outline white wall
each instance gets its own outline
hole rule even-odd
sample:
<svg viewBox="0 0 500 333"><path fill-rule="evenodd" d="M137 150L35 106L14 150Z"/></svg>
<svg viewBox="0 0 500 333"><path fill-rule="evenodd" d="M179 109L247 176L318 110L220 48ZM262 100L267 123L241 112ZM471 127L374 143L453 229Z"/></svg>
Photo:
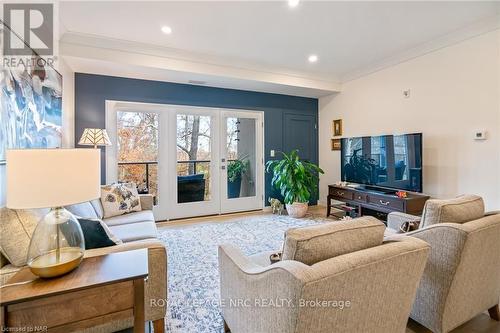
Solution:
<svg viewBox="0 0 500 333"><path fill-rule="evenodd" d="M326 171L320 182L320 202L326 203L327 185L340 180L340 152L330 150L331 126L333 119L343 118L344 137L400 133L423 132L424 161L424 191L434 197L445 198L467 193L483 195L488 209L500 209L500 30L491 32L436 51L344 84L341 93L320 98L320 166ZM488 132L488 139L484 141L473 141L473 132L481 128ZM404 99L401 92L405 89L411 89L411 98Z"/></svg>
<svg viewBox="0 0 500 333"><path fill-rule="evenodd" d="M5 181L6 177L5 179L6 166L4 165L0 165L0 207L4 207L5 205L6 198L5 193L5 185L6 187Z"/></svg>
<svg viewBox="0 0 500 333"><path fill-rule="evenodd" d="M58 70L61 74L63 78L63 90L62 108L63 112L62 121L62 146L65 148L74 148L74 129L75 125L74 118L75 117L74 112L74 73L71 69L62 58L59 58L58 63Z"/></svg>

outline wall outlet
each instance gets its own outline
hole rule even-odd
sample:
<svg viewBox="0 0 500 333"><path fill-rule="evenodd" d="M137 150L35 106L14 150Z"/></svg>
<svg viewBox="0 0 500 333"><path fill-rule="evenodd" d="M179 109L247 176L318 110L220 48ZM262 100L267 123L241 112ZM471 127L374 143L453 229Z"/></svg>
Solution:
<svg viewBox="0 0 500 333"><path fill-rule="evenodd" d="M403 90L403 97L406 98L410 98L410 89L405 89L407 90Z"/></svg>
<svg viewBox="0 0 500 333"><path fill-rule="evenodd" d="M275 150L270 150L270 157L275 157Z"/></svg>
<svg viewBox="0 0 500 333"><path fill-rule="evenodd" d="M486 131L482 130L479 130L474 132L474 139L477 140L486 140Z"/></svg>

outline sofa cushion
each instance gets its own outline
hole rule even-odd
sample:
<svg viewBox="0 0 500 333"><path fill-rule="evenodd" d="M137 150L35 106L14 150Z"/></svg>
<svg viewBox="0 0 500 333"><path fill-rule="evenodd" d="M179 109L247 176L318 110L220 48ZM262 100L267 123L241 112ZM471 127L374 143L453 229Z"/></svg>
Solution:
<svg viewBox="0 0 500 333"><path fill-rule="evenodd" d="M141 211L141 205L136 185L132 183L118 183L116 184L106 185L101 187L101 202L104 213L104 218L107 218L124 214L136 211Z"/></svg>
<svg viewBox="0 0 500 333"><path fill-rule="evenodd" d="M74 215L83 218L91 219L95 219L99 218L93 206L90 202L86 202L80 203L67 206L65 208L69 211Z"/></svg>
<svg viewBox="0 0 500 333"><path fill-rule="evenodd" d="M1 228L0 247L1 252L9 262L15 266L26 266L28 249L31 237L35 229L38 222L48 213L49 209L17 210L13 210L6 208L0 208L0 224Z"/></svg>
<svg viewBox="0 0 500 333"><path fill-rule="evenodd" d="M113 234L124 242L128 242L145 239L152 238L157 238L158 236L157 230L156 226L154 222L140 222L142 223L137 223L118 225L109 228Z"/></svg>
<svg viewBox="0 0 500 333"><path fill-rule="evenodd" d="M98 219L103 219L104 215L104 213L100 198L99 199L95 199L90 201L96 213Z"/></svg>
<svg viewBox="0 0 500 333"><path fill-rule="evenodd" d="M154 222L154 216L152 211L148 210L149 211L144 211L136 212L104 219L103 220L109 227L113 226L133 223L142 222Z"/></svg>
<svg viewBox="0 0 500 333"><path fill-rule="evenodd" d="M423 228L434 224L443 223L463 223L478 219L483 217L485 213L484 203L482 198L476 195L464 195L456 198L444 200L431 199L426 202L422 216L422 221L419 228Z"/></svg>
<svg viewBox="0 0 500 333"><path fill-rule="evenodd" d="M307 227L291 229L286 232L282 260L296 260L308 265L312 265L316 263L330 258L349 253L376 246L381 245L383 241L385 226L382 222L373 217L367 216L351 220L328 223Z"/></svg>

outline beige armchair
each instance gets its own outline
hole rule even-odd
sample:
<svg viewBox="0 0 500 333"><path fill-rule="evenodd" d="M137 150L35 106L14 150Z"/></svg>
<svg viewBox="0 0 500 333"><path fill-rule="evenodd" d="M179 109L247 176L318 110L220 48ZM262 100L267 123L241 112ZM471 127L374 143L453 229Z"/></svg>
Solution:
<svg viewBox="0 0 500 333"><path fill-rule="evenodd" d="M351 221L331 223L318 226L289 230L286 235L282 261L269 265L268 253L250 257L244 255L233 245L223 245L219 247L219 259L222 313L225 321L226 329L234 333L290 333L343 332L401 333L405 330L411 306L430 248L425 242L408 237L396 242L383 243L384 224L372 218L362 218Z"/></svg>
<svg viewBox="0 0 500 333"><path fill-rule="evenodd" d="M436 333L449 332L489 308L490 317L499 321L500 275L500 213L485 214L483 201L480 197L468 195L449 200L428 200L418 230L405 234L425 241L431 245L432 250L423 274L410 317ZM402 222L416 218L395 212L388 215L388 226L397 230Z"/></svg>

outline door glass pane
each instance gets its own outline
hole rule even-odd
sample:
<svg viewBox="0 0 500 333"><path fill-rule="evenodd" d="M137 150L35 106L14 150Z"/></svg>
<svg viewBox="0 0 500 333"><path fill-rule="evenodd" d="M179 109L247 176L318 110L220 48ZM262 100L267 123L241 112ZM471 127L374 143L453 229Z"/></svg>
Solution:
<svg viewBox="0 0 500 333"><path fill-rule="evenodd" d="M158 178L157 174L158 166L158 131L159 117L157 113L135 112L125 112L117 112L117 132L118 154L118 182L133 182L137 185L139 193L143 194L148 193L153 194L156 205L158 193Z"/></svg>
<svg viewBox="0 0 500 333"><path fill-rule="evenodd" d="M211 200L210 179L211 151L211 143L212 137L210 116L192 115L179 114L177 117L177 169L178 203L205 201Z"/></svg>
<svg viewBox="0 0 500 333"><path fill-rule="evenodd" d="M226 125L227 131L226 135L227 179L228 199L256 196L256 191L255 187L256 155L256 120L252 118L226 118Z"/></svg>

